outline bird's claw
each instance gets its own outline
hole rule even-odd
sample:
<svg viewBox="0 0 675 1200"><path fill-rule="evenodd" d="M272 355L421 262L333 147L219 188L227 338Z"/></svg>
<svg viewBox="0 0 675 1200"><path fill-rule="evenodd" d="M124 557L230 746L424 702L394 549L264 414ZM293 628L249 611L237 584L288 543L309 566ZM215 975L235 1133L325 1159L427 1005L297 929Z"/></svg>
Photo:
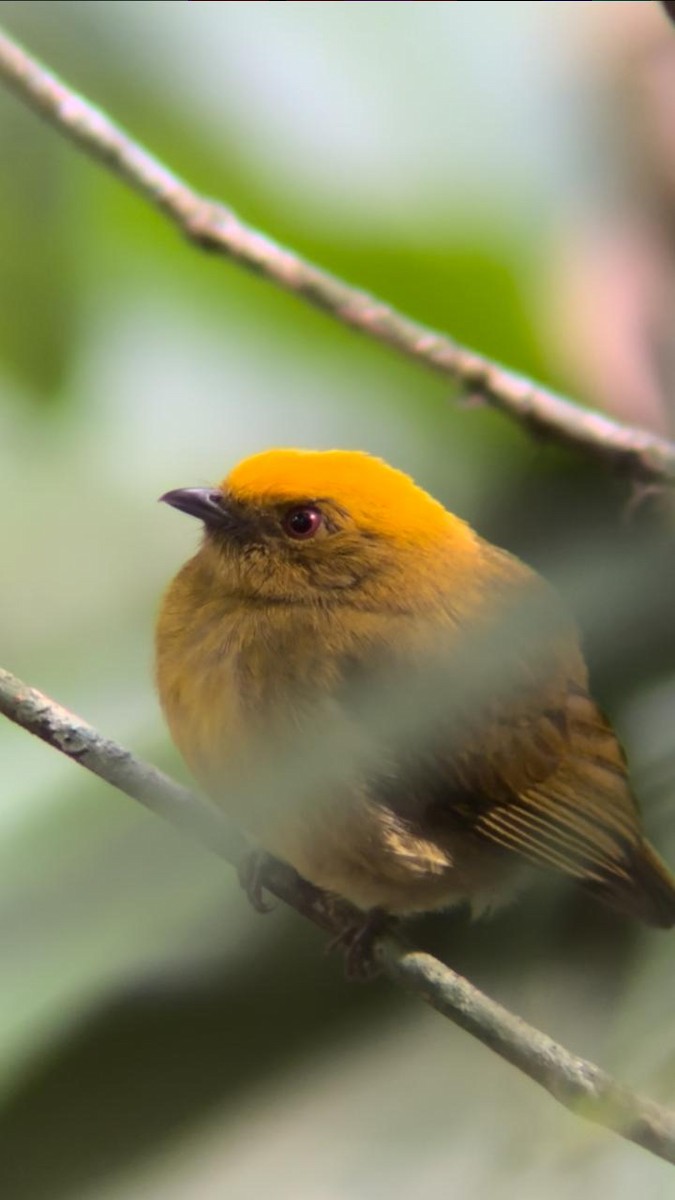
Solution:
<svg viewBox="0 0 675 1200"><path fill-rule="evenodd" d="M374 941L390 924L391 918L383 909L375 908L363 914L360 921L356 920L346 925L331 939L326 948L327 953L340 949L344 954L346 978L355 981L368 981L374 978L381 972L374 958Z"/></svg>

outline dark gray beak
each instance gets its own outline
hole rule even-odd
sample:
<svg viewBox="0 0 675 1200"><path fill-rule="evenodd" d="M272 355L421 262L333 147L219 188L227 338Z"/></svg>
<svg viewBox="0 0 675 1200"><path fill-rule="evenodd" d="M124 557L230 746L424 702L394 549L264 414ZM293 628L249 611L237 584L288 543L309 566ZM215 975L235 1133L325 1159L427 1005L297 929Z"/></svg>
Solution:
<svg viewBox="0 0 675 1200"><path fill-rule="evenodd" d="M230 527L233 523L232 515L228 510L227 503L223 494L220 490L212 488L182 488L167 492L158 499L163 502L189 515L194 516L210 526Z"/></svg>

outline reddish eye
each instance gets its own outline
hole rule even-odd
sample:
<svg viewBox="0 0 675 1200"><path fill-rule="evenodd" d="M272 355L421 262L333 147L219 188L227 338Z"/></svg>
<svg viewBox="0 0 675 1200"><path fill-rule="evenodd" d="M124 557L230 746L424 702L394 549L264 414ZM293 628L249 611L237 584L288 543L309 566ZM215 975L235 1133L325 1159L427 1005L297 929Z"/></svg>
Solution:
<svg viewBox="0 0 675 1200"><path fill-rule="evenodd" d="M314 536L322 525L323 521L323 516L319 509L312 506L302 506L290 510L284 515L283 525L285 532L290 536L298 540L308 539Z"/></svg>

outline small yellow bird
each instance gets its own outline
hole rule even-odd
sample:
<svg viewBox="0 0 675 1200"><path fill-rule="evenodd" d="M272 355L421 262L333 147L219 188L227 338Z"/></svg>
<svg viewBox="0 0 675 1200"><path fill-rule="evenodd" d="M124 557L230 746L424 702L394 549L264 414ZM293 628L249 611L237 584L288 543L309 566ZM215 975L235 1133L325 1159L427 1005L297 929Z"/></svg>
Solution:
<svg viewBox="0 0 675 1200"><path fill-rule="evenodd" d="M486 542L400 471L362 452L274 449L244 460L216 487L172 490L161 499L204 522L203 542L166 591L156 630L156 666L159 695L174 741L201 784L240 826L253 846L291 864L306 880L369 913L408 914L469 902L477 910L498 903L518 884L524 868L545 868L573 879L613 908L661 928L675 924L675 880L642 834L639 812L629 784L625 758L611 727L591 697L576 632L547 584L518 559Z"/></svg>

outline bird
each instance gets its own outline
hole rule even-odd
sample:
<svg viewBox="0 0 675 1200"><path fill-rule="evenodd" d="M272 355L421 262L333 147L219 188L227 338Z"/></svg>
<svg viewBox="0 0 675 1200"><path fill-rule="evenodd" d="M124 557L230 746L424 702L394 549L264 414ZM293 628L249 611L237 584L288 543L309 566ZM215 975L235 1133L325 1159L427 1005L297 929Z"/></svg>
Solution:
<svg viewBox="0 0 675 1200"><path fill-rule="evenodd" d="M379 922L467 904L475 915L502 906L542 872L567 879L623 915L663 929L675 925L675 879L644 834L624 752L607 717L592 697L577 629L551 585L517 557L487 541L400 470L363 451L272 448L243 459L217 486L178 488L160 500L202 522L202 544L171 582L162 600L156 627L156 678L160 702L174 742L201 786L244 833L254 864L270 855L291 865L305 881L354 906L367 930ZM242 872L251 900L261 909L260 875Z"/></svg>

